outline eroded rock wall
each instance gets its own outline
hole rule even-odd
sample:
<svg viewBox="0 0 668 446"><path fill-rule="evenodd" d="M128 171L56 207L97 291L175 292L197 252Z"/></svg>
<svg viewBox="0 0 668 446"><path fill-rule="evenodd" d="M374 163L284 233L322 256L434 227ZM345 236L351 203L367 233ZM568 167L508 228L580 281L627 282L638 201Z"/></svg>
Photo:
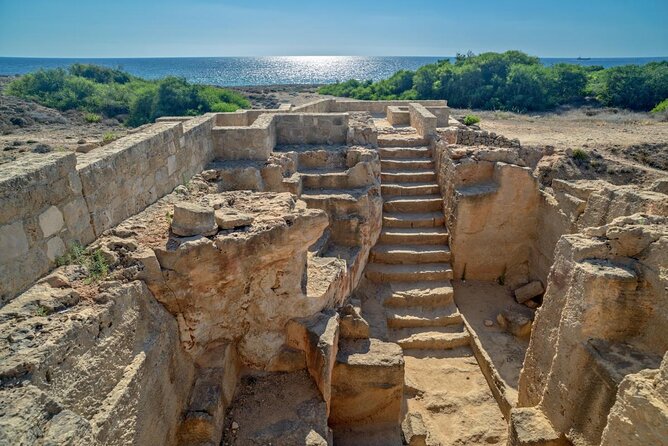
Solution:
<svg viewBox="0 0 668 446"><path fill-rule="evenodd" d="M617 388L626 375L637 373L644 369L655 369L668 348L668 278L663 267L668 261L668 218L637 214L629 217L622 217L603 227L585 229L584 233L562 236L557 245L554 264L550 272L543 306L538 310L520 379L519 402L520 406L538 406L557 431L579 444L599 445L611 409L617 397ZM625 409L617 408L617 414Z"/></svg>
<svg viewBox="0 0 668 446"><path fill-rule="evenodd" d="M180 346L176 321L154 298L142 282L109 283L101 294L96 294L93 299L85 294L87 285L80 278L78 267L69 266L58 270L8 304L0 310L0 325L4 335L0 342L0 444L138 445L155 444L174 445L183 407L189 395L194 374L194 364Z"/></svg>
<svg viewBox="0 0 668 446"><path fill-rule="evenodd" d="M473 149L456 146L439 146L437 148L439 182L443 192L446 221L450 234L450 246L453 253L454 277L475 280L491 280L515 285L528 282L530 254L536 237L539 197L538 186L530 171L518 157L516 152L508 149L488 148Z"/></svg>

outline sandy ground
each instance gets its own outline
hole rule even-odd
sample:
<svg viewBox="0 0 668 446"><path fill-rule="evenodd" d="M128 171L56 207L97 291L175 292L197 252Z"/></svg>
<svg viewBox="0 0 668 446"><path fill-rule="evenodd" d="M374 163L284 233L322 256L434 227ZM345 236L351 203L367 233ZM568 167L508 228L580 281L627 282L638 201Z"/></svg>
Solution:
<svg viewBox="0 0 668 446"><path fill-rule="evenodd" d="M455 301L460 311L477 335L483 347L490 357L493 365L507 385L507 389L514 394L509 396L512 401L516 401L519 377L528 346L529 338L518 338L506 332L498 325L496 317L506 308L514 308L521 305L516 302L511 293L507 288L492 282L464 281L453 281ZM486 326L484 321L491 321L492 326Z"/></svg>
<svg viewBox="0 0 668 446"><path fill-rule="evenodd" d="M407 411L421 414L428 431L427 445L440 445L444 446L505 444L507 424L469 347L462 347L454 350L436 351L405 351L405 392Z"/></svg>

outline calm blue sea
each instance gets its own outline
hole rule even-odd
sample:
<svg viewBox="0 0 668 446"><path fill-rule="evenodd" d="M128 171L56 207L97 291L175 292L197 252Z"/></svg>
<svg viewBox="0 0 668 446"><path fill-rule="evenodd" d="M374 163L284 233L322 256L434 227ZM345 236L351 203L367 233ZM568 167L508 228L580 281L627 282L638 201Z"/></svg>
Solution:
<svg viewBox="0 0 668 446"><path fill-rule="evenodd" d="M238 86L284 84L322 84L351 79L364 80L368 79L377 80L386 78L401 69L415 70L423 65L451 57L378 57L356 56L287 56L283 57L225 57L171 58L130 58L68 59L0 57L0 75L24 74L43 68L66 67L76 62L97 64L117 68L121 68L140 77L154 79L171 75L184 77L193 82L224 86ZM550 65L562 62L575 63L583 65L600 65L606 67L629 64L643 64L654 61L668 60L668 56L652 58L599 58L588 60L582 60L563 58L543 58L543 64Z"/></svg>

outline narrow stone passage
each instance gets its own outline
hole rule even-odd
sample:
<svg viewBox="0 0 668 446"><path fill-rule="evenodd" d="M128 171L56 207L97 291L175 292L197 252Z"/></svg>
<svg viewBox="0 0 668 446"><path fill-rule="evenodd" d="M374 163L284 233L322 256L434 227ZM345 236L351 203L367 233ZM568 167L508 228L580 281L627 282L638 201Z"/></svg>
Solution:
<svg viewBox="0 0 668 446"><path fill-rule="evenodd" d="M407 147L380 147L383 206L383 228L378 242L371 252L365 275L376 292L376 298L366 306L371 320L378 320L383 312L385 320L378 325L385 327L385 338L402 346L405 358L404 421L402 425L404 440L411 445L469 445L502 443L505 439L506 424L469 346L470 338L453 298L451 256L444 219L442 201L430 148L421 146Z"/></svg>

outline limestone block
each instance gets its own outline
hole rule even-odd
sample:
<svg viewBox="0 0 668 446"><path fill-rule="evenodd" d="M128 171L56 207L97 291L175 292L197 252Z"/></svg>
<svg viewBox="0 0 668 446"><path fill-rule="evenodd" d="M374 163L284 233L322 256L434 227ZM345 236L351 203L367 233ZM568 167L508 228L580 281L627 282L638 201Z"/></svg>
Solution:
<svg viewBox="0 0 668 446"><path fill-rule="evenodd" d="M10 260L24 255L28 252L29 248L28 240L21 221L17 221L11 224L0 226L0 263L4 263Z"/></svg>
<svg viewBox="0 0 668 446"><path fill-rule="evenodd" d="M615 403L611 409L608 418L608 422L602 437L601 446L624 446L663 445L668 439L668 412L666 408L668 401L668 354L666 354L658 370L654 369L647 369L634 374L627 375L619 386Z"/></svg>
<svg viewBox="0 0 668 446"><path fill-rule="evenodd" d="M409 446L426 446L426 440L428 432L421 415L419 412L409 412L405 417L401 424L403 436Z"/></svg>
<svg viewBox="0 0 668 446"><path fill-rule="evenodd" d="M339 340L339 315L335 312L321 312L309 318L294 319L289 322L287 328L288 345L305 351L307 369L314 380L326 403L329 411L331 400L331 391L332 373L337 355Z"/></svg>
<svg viewBox="0 0 668 446"><path fill-rule="evenodd" d="M231 208L221 208L215 211L215 221L219 228L224 230L242 227L252 224L253 220L253 216L239 212Z"/></svg>
<svg viewBox="0 0 668 446"><path fill-rule="evenodd" d="M305 352L302 350L294 348L284 345L275 357L269 363L266 368L267 371L276 372L293 372L306 368L306 359Z"/></svg>
<svg viewBox="0 0 668 446"><path fill-rule="evenodd" d="M523 303L530 299L538 296L544 293L544 287L540 281L533 281L515 290L515 298L518 303Z"/></svg>
<svg viewBox="0 0 668 446"><path fill-rule="evenodd" d="M227 344L213 348L198 358L198 364L205 366L200 369L190 396L189 404L179 430L179 436L180 444L190 446L219 444L223 433L223 421L226 409L232 401L239 376L239 364L237 355L233 345Z"/></svg>
<svg viewBox="0 0 668 446"><path fill-rule="evenodd" d="M332 377L332 391L330 425L349 425L362 420L366 423L398 423L400 418L404 378L404 361L401 347L398 344L372 339L341 340Z"/></svg>
<svg viewBox="0 0 668 446"><path fill-rule="evenodd" d="M216 234L218 230L218 226L215 219L214 209L193 203L180 203L174 205L174 211L172 223L172 232L177 235L186 237L190 236L201 235L208 236Z"/></svg>
<svg viewBox="0 0 668 446"><path fill-rule="evenodd" d="M47 249L46 253L49 260L53 262L59 257L65 254L66 250L65 245L63 241L60 237L54 237L47 241Z"/></svg>
<svg viewBox="0 0 668 446"><path fill-rule="evenodd" d="M533 319L533 314L530 309L519 306L514 306L505 308L501 313L497 315L497 321L501 328L518 337L525 337L530 336Z"/></svg>
<svg viewBox="0 0 668 446"><path fill-rule="evenodd" d="M535 408L512 408L510 417L508 446L565 446L567 443L561 439L542 412Z"/></svg>
<svg viewBox="0 0 668 446"><path fill-rule="evenodd" d="M64 222L63 216L60 210L55 206L50 206L47 210L40 214L38 218L40 227L42 231L44 238L47 238L54 234L58 232L63 228Z"/></svg>

